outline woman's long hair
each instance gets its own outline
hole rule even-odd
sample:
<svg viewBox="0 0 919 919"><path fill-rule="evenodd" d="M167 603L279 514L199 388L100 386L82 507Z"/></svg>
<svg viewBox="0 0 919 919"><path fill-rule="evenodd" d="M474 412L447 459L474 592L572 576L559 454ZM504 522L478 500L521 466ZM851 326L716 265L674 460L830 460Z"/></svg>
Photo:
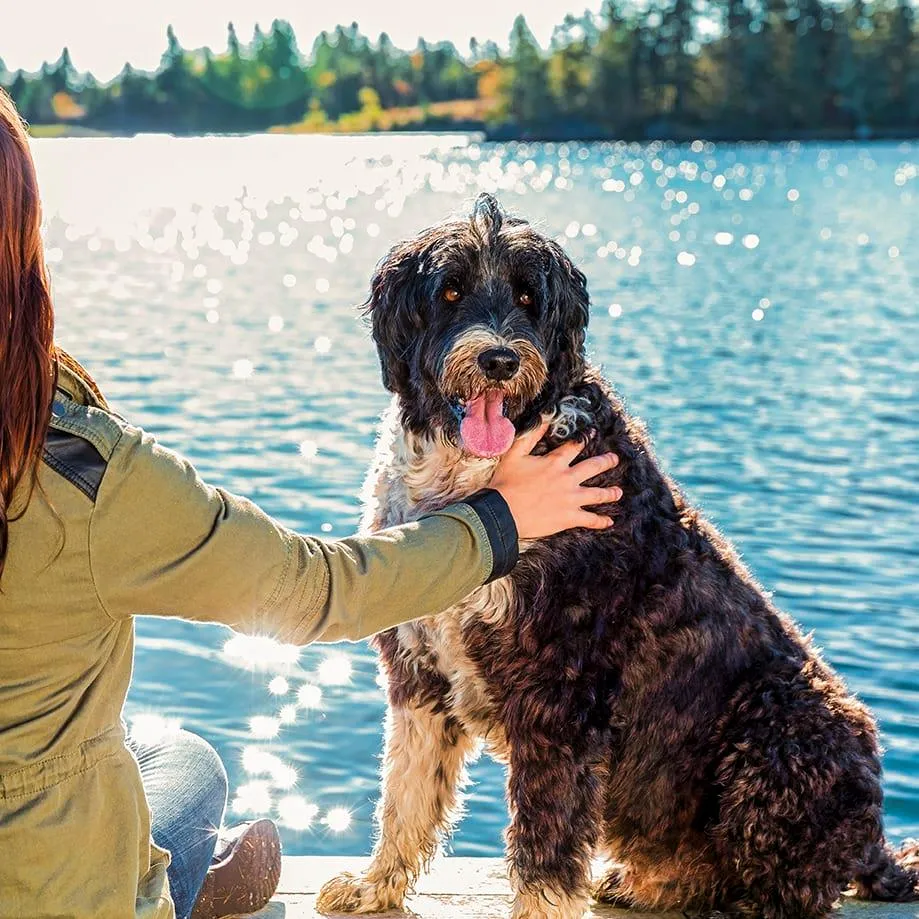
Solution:
<svg viewBox="0 0 919 919"><path fill-rule="evenodd" d="M16 487L25 480L31 490L46 434L56 380L56 354L53 340L54 316L40 230L41 214L36 175L25 128L11 100L0 88L0 577L6 560L9 540L10 508Z"/></svg>

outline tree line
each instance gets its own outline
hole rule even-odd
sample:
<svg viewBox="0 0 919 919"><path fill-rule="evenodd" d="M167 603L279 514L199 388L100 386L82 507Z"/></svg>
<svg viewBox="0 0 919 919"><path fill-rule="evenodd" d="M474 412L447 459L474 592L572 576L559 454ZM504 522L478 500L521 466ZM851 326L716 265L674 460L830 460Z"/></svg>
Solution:
<svg viewBox="0 0 919 919"><path fill-rule="evenodd" d="M385 32L373 42L354 24L320 34L305 55L289 23L278 20L243 43L230 23L226 50L184 49L171 26L159 68L151 74L128 65L108 84L76 69L67 50L36 73L8 70L0 60L0 81L32 125L65 123L104 131L249 132L291 125L293 130L367 130L393 128L484 129L494 137L733 137L911 135L919 130L919 44L912 0L852 0L845 4L815 0L653 0L640 6L607 0L601 13L566 17L545 49L538 44L522 15L514 23L508 48L472 41L464 54L451 43L420 40L414 50L397 49Z"/></svg>

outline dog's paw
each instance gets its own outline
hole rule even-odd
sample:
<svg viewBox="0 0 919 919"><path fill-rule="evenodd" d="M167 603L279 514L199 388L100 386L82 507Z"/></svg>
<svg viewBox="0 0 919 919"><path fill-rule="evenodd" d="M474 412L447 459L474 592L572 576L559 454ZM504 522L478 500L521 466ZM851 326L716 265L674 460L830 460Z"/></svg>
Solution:
<svg viewBox="0 0 919 919"><path fill-rule="evenodd" d="M629 908L634 905L633 900L625 894L625 869L620 866L613 867L602 877L593 884L592 895L597 902L620 908Z"/></svg>
<svg viewBox="0 0 919 919"><path fill-rule="evenodd" d="M316 901L316 910L321 913L369 914L402 909L406 885L404 878L372 881L365 876L357 876L346 872L325 883L322 887Z"/></svg>
<svg viewBox="0 0 919 919"><path fill-rule="evenodd" d="M581 919L588 910L589 904L587 897L574 897L566 893L546 889L538 891L528 890L518 891L514 899L511 915L511 919Z"/></svg>

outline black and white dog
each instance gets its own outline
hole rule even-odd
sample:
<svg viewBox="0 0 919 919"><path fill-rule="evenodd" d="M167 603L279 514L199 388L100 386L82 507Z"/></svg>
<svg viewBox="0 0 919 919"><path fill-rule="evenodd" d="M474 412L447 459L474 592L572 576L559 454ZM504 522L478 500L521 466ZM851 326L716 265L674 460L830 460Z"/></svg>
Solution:
<svg viewBox="0 0 919 919"><path fill-rule="evenodd" d="M577 919L587 910L590 895L619 905L805 919L826 915L847 885L862 897L891 900L917 899L919 846L892 853L882 837L879 747L873 720L785 616L774 608L723 538L691 508L658 466L645 433L584 358L589 303L585 278L560 248L485 195L469 218L439 225L392 249L374 277L369 307L386 387L394 393L366 494L369 529L405 522L486 486L499 454L542 417L553 422L544 447L580 437L587 453L616 452L621 464L602 481L623 488L623 501L606 509L616 523L610 531L573 531L530 543L511 575L487 585L443 616L413 622L376 637L389 692L379 838L367 874L334 878L323 887L317 906L325 912L369 913L399 906L455 816L465 763L480 739L508 768L508 858L516 919ZM590 861L605 855L613 866L591 887Z"/></svg>

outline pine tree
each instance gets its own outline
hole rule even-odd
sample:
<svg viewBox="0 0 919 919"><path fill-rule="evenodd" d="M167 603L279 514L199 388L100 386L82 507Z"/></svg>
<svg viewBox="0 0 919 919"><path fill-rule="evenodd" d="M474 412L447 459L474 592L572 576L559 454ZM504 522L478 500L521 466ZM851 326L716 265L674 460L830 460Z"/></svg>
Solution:
<svg viewBox="0 0 919 919"><path fill-rule="evenodd" d="M376 92L384 109L398 105L400 100L395 85L397 77L395 72L397 53L388 34L384 31L378 38L376 49L370 49L366 66L367 79L369 84Z"/></svg>
<svg viewBox="0 0 919 919"><path fill-rule="evenodd" d="M511 85L510 89L509 112L514 121L523 127L530 128L546 125L552 117L552 104L547 65L540 48L522 14L515 19L511 33L510 50Z"/></svg>
<svg viewBox="0 0 919 919"><path fill-rule="evenodd" d="M762 77L751 64L751 48L760 38L754 31L753 11L745 0L727 0L725 20L726 32L723 41L723 116L731 127L743 129L756 86L756 81Z"/></svg>
<svg viewBox="0 0 919 919"><path fill-rule="evenodd" d="M673 0L672 4L662 11L657 46L657 54L664 63L664 78L671 88L672 114L678 123L687 117L695 95L693 80L693 57L690 50L695 42L695 13L693 0Z"/></svg>
<svg viewBox="0 0 919 919"><path fill-rule="evenodd" d="M834 72L828 80L829 88L837 100L840 123L850 130L862 121L862 108L858 90L858 63L853 35L857 28L855 24L858 18L856 11L857 3L852 3L842 12L841 25L837 43L837 58Z"/></svg>
<svg viewBox="0 0 919 919"><path fill-rule="evenodd" d="M550 79L557 107L567 115L582 118L587 114L588 106L587 92L589 88L593 49L585 21L568 15L561 26L557 27L552 39L550 65Z"/></svg>
<svg viewBox="0 0 919 919"><path fill-rule="evenodd" d="M161 59L160 67L154 79L162 124L172 130L181 131L193 130L196 124L197 108L197 85L190 72L186 53L177 38L173 28L170 24L167 28L167 47Z"/></svg>
<svg viewBox="0 0 919 919"><path fill-rule="evenodd" d="M780 134L793 128L789 104L793 91L794 28L789 17L789 7L785 0L762 0L763 7L760 19L761 31L752 51L753 64L761 73L760 92L751 96L752 124L759 133L772 131Z"/></svg>
<svg viewBox="0 0 919 919"><path fill-rule="evenodd" d="M148 125L150 119L155 117L154 110L155 101L153 96L155 83L146 75L136 70L127 62L111 87L110 100L111 105L104 117L107 126L112 126L127 130L131 130Z"/></svg>
<svg viewBox="0 0 919 919"><path fill-rule="evenodd" d="M616 0L606 0L602 15L603 25L599 33L594 54L594 65L591 76L590 97L590 114L600 124L615 132L640 119L640 86L635 74L635 65L640 52L638 31L622 14Z"/></svg>
<svg viewBox="0 0 919 919"><path fill-rule="evenodd" d="M48 77L52 93L74 93L79 87L79 76L72 62L69 50L65 46L57 62L51 66Z"/></svg>
<svg viewBox="0 0 919 919"><path fill-rule="evenodd" d="M31 83L26 78L24 73L21 69L16 71L9 86L9 94L16 106L21 116L28 121L31 117L29 109Z"/></svg>
<svg viewBox="0 0 919 919"><path fill-rule="evenodd" d="M300 121L307 111L308 97L306 74L301 65L300 54L293 29L287 21L274 20L268 35L261 38L255 60L260 76L256 98L267 125Z"/></svg>
<svg viewBox="0 0 919 919"><path fill-rule="evenodd" d="M904 114L908 118L915 101L911 93L915 75L912 69L916 62L915 57L916 42L915 29L915 11L909 0L898 0L891 14L890 40L887 63L890 80L888 100L888 121L892 124L902 123Z"/></svg>
<svg viewBox="0 0 919 919"><path fill-rule="evenodd" d="M248 101L244 86L245 64L242 57L242 48L233 22L229 22L227 26L227 52L224 60L214 66L216 80L210 84L216 88L220 97L235 108L239 114L246 106Z"/></svg>
<svg viewBox="0 0 919 919"><path fill-rule="evenodd" d="M239 62L241 58L241 46L232 20L227 27L228 34L227 45L227 51L232 61Z"/></svg>

